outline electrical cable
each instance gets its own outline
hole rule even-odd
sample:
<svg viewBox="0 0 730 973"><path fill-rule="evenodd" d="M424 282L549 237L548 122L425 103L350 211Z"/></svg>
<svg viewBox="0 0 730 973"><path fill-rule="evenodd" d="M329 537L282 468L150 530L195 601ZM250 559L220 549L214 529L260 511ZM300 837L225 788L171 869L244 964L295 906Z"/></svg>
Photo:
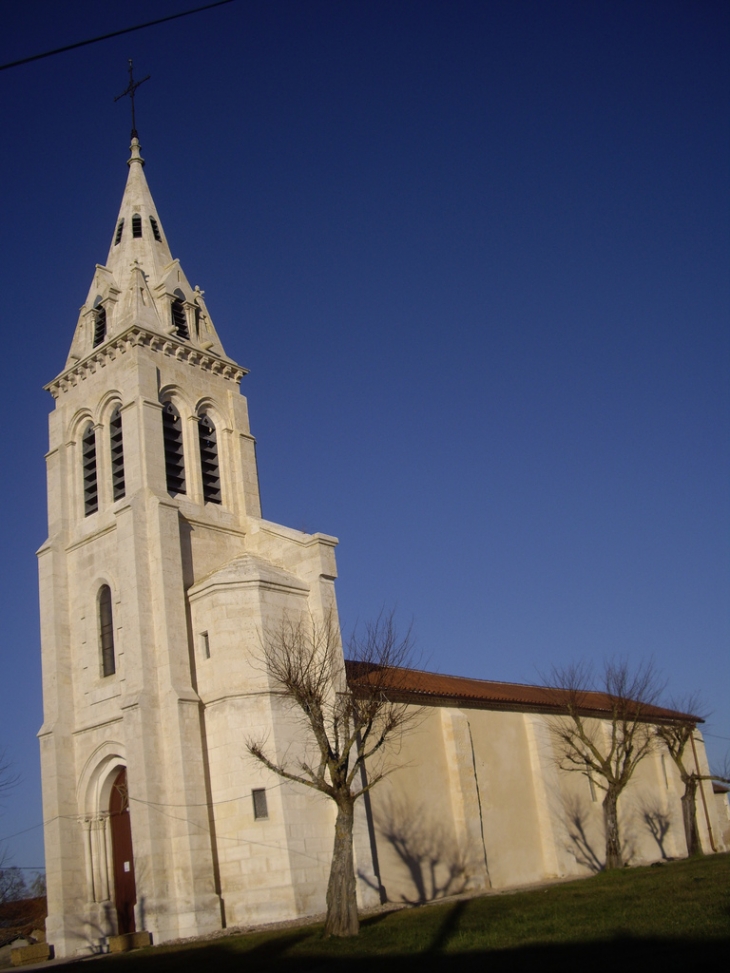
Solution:
<svg viewBox="0 0 730 973"><path fill-rule="evenodd" d="M11 62L0 65L0 71L15 67L68 51L159 24L200 12L232 2L234 0L216 0L216 2L148 22L95 37Z"/></svg>

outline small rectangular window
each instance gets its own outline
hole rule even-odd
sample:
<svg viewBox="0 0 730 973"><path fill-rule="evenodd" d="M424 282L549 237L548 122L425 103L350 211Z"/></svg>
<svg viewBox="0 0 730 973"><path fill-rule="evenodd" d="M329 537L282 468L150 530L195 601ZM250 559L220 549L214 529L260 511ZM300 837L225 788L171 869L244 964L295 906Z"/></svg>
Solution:
<svg viewBox="0 0 730 973"><path fill-rule="evenodd" d="M254 815L254 819L268 819L268 814L266 794L266 789L254 789L252 792Z"/></svg>
<svg viewBox="0 0 730 973"><path fill-rule="evenodd" d="M669 790L669 783L667 770L666 759L665 755L661 754L661 763L665 785L667 790Z"/></svg>
<svg viewBox="0 0 730 973"><path fill-rule="evenodd" d="M208 632L204 632L200 634L200 640L201 652L204 659L210 659L210 650L209 637Z"/></svg>

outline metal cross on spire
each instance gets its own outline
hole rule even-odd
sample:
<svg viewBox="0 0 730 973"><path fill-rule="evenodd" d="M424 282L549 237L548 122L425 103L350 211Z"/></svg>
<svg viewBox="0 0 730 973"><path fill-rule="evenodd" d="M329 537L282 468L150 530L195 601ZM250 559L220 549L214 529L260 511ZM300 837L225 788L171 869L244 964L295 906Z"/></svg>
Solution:
<svg viewBox="0 0 730 973"><path fill-rule="evenodd" d="M131 104L132 123L131 138L134 139L139 137L136 129L135 110L134 101L136 90L141 84L150 79L150 74L136 82L133 77L133 61L129 58L129 76L130 80L128 86L123 93L115 97L114 102L119 101L122 97L129 96Z"/></svg>

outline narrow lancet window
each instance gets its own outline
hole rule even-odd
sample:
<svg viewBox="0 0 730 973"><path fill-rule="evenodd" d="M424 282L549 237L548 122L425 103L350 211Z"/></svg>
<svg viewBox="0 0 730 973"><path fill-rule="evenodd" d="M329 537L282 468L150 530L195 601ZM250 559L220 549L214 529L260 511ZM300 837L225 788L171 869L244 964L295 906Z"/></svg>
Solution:
<svg viewBox="0 0 730 973"><path fill-rule="evenodd" d="M168 402L163 409L163 433L167 488L171 495L186 494L184 464L182 425L180 417L172 404Z"/></svg>
<svg viewBox="0 0 730 973"><path fill-rule="evenodd" d="M172 323L177 336L185 340L189 340L189 333L185 308L182 300L176 297L172 302L171 307Z"/></svg>
<svg viewBox="0 0 730 973"><path fill-rule="evenodd" d="M132 218L132 228L133 238L138 238L142 236L142 222L140 214L134 214Z"/></svg>
<svg viewBox="0 0 730 973"><path fill-rule="evenodd" d="M110 422L110 440L112 484L113 498L115 502L125 496L125 479L122 426L121 408L117 407L112 414Z"/></svg>
<svg viewBox="0 0 730 973"><path fill-rule="evenodd" d="M157 220L152 216L150 216L149 219L155 241L161 242L161 237Z"/></svg>
<svg viewBox="0 0 730 973"><path fill-rule="evenodd" d="M106 311L102 304L96 307L94 314L94 329L93 346L95 347L102 343L106 337L107 325Z"/></svg>
<svg viewBox="0 0 730 973"><path fill-rule="evenodd" d="M85 429L82 440L83 484L85 515L90 515L98 510L98 493L96 451L96 436L93 424L89 423Z"/></svg>
<svg viewBox="0 0 730 973"><path fill-rule="evenodd" d="M124 219L120 219L117 227L115 239L115 246L119 244L121 240L124 226Z"/></svg>
<svg viewBox="0 0 730 973"><path fill-rule="evenodd" d="M216 432L215 427L209 416L203 414L199 419L199 436L201 467L204 502L221 504L221 491Z"/></svg>
<svg viewBox="0 0 730 973"><path fill-rule="evenodd" d="M111 588L107 585L103 585L99 592L99 623L102 671L102 675L106 677L114 674L116 670L115 662L114 641Z"/></svg>

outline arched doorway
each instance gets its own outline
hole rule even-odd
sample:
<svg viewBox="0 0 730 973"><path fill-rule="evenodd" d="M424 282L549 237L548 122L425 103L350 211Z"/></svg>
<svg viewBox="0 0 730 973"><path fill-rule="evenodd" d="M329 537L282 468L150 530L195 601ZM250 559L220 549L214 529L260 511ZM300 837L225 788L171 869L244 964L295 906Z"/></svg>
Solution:
<svg viewBox="0 0 730 973"><path fill-rule="evenodd" d="M118 773L112 786L109 807L113 857L114 893L118 924L118 934L135 933L134 907L136 903L136 891L126 769L122 768Z"/></svg>

